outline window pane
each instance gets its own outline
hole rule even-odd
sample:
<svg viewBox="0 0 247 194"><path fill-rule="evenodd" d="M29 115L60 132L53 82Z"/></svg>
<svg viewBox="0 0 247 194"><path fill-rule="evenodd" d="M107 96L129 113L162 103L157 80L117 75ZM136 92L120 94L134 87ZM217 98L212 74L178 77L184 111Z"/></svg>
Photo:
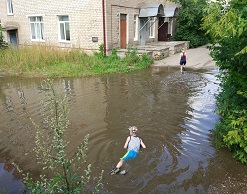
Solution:
<svg viewBox="0 0 247 194"><path fill-rule="evenodd" d="M69 20L68 16L59 16L59 21L69 21Z"/></svg>
<svg viewBox="0 0 247 194"><path fill-rule="evenodd" d="M35 22L36 21L36 17L30 17L30 22Z"/></svg>
<svg viewBox="0 0 247 194"><path fill-rule="evenodd" d="M41 39L40 33L41 31L40 24L38 23L36 24L37 34L37 39Z"/></svg>
<svg viewBox="0 0 247 194"><path fill-rule="evenodd" d="M42 17L37 17L37 21L40 22L42 22Z"/></svg>
<svg viewBox="0 0 247 194"><path fill-rule="evenodd" d="M33 22L31 25L31 35L32 39L36 39L35 30L35 24Z"/></svg>
<svg viewBox="0 0 247 194"><path fill-rule="evenodd" d="M60 34L61 40L65 40L64 26L64 24L62 23L60 23Z"/></svg>
<svg viewBox="0 0 247 194"><path fill-rule="evenodd" d="M44 25L45 24L41 23L41 38L43 41L44 37Z"/></svg>
<svg viewBox="0 0 247 194"><path fill-rule="evenodd" d="M134 17L134 38L136 41L137 37L137 18L138 18L136 14Z"/></svg>
<svg viewBox="0 0 247 194"><path fill-rule="evenodd" d="M43 21L43 17L39 17L41 16L37 17L31 17L29 18L30 22L31 34L31 39L34 40L44 40L44 25L42 21Z"/></svg>
<svg viewBox="0 0 247 194"><path fill-rule="evenodd" d="M149 25L150 24L149 32L149 36L152 37L154 37L154 19L152 16L150 19Z"/></svg>
<svg viewBox="0 0 247 194"><path fill-rule="evenodd" d="M13 13L13 11L12 0L7 0L7 5L8 13Z"/></svg>
<svg viewBox="0 0 247 194"><path fill-rule="evenodd" d="M66 40L68 40L69 42L70 38L70 34L69 23L67 22L66 21L65 26L66 30L65 28L66 34Z"/></svg>
<svg viewBox="0 0 247 194"><path fill-rule="evenodd" d="M60 29L60 40L69 41L70 41L70 35L69 20L69 16L58 16Z"/></svg>

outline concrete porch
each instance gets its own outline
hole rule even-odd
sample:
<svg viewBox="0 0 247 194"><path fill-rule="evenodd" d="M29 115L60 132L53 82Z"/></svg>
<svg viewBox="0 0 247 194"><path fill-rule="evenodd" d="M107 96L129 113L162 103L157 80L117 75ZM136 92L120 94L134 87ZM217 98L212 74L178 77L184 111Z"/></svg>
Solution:
<svg viewBox="0 0 247 194"><path fill-rule="evenodd" d="M133 47L133 49L137 48L137 55L141 55L140 56L144 53L145 53L149 56L155 58L153 59L158 60L163 59L177 53L181 51L182 48L184 48L187 50L189 47L189 41L170 41L164 42L158 41L160 42L155 42L146 44L145 46L141 46ZM128 49L121 49L117 50L117 55L121 57L124 57L126 52L128 52Z"/></svg>

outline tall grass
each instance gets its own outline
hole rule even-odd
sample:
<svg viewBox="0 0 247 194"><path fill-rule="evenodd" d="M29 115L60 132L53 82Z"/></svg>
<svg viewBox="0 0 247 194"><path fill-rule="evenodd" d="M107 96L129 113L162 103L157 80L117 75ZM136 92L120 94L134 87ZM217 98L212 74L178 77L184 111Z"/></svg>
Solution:
<svg viewBox="0 0 247 194"><path fill-rule="evenodd" d="M154 61L144 54L142 57L138 57L135 50L130 49L125 58L121 59L114 50L111 56L103 56L102 50L92 56L90 56L79 50L74 49L70 50L66 50L58 49L52 46L36 45L32 46L23 46L15 50L16 49L9 48L0 50L0 68L2 72L7 72L11 76L17 76L32 77L37 76L44 77L75 77L87 75L91 75L108 73L121 72L126 72L147 67Z"/></svg>

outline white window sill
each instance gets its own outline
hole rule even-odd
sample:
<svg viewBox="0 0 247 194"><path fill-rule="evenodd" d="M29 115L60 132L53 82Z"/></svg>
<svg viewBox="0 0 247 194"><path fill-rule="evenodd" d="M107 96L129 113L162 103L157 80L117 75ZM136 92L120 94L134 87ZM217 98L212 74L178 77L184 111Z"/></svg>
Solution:
<svg viewBox="0 0 247 194"><path fill-rule="evenodd" d="M15 14L11 13L8 13L7 16L13 16Z"/></svg>
<svg viewBox="0 0 247 194"><path fill-rule="evenodd" d="M45 40L39 39L31 39L32 42L45 42Z"/></svg>
<svg viewBox="0 0 247 194"><path fill-rule="evenodd" d="M149 36L149 38L154 39L156 37L152 36Z"/></svg>
<svg viewBox="0 0 247 194"><path fill-rule="evenodd" d="M59 43L63 43L68 44L71 42L69 41L59 40Z"/></svg>

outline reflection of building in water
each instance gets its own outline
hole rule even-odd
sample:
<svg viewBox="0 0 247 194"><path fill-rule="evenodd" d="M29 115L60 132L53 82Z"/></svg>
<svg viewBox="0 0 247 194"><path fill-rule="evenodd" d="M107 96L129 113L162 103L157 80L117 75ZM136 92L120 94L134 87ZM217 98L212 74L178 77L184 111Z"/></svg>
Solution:
<svg viewBox="0 0 247 194"><path fill-rule="evenodd" d="M11 96L6 96L5 101L5 103L7 111L13 111L14 107L13 109L13 104L11 98Z"/></svg>
<svg viewBox="0 0 247 194"><path fill-rule="evenodd" d="M71 94L72 88L71 90L70 80L67 80L67 81L63 79L62 83L64 88L65 96L67 94Z"/></svg>
<svg viewBox="0 0 247 194"><path fill-rule="evenodd" d="M35 171L37 167L36 162L33 158L32 151L35 141L35 136L36 130L32 122L33 121L38 125L43 126L43 107L40 103L49 91L40 89L41 82L35 82L32 80L27 83L22 80L18 80L16 84L13 80L7 87L7 83L1 82L3 90L3 99L0 98L0 108L1 112L0 123L0 130L5 129L1 132L0 139L0 150L5 150L0 154L5 155L12 159L15 163L22 164L23 170L30 169ZM98 133L104 131L106 127L105 121L106 113L106 100L105 85L100 78L92 78L69 79L61 80L63 79L54 82L54 89L63 96L67 94L69 113L69 117L70 125L67 132L67 137L70 142L69 153L74 153L74 147L77 147L82 141L84 136L89 133L91 137L97 141ZM93 142L91 143L95 150L96 145L101 148L103 145ZM23 111L23 107L25 107L26 111ZM11 133L7 132L12 129ZM12 113L7 111L12 110Z"/></svg>
<svg viewBox="0 0 247 194"><path fill-rule="evenodd" d="M22 105L28 104L25 102L26 97L25 99L24 91L22 90L18 90L19 99L21 104Z"/></svg>

